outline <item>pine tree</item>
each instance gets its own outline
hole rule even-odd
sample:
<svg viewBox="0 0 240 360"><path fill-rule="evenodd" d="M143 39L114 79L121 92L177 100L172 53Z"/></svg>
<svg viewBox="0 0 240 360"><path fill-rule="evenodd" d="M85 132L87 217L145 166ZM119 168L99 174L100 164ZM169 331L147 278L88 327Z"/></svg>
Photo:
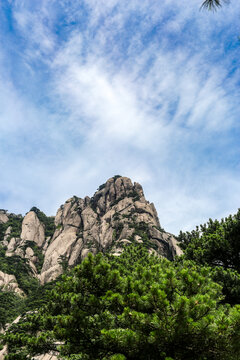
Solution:
<svg viewBox="0 0 240 360"><path fill-rule="evenodd" d="M197 227L192 232L180 233L178 238L184 253L183 259L192 260L201 266L209 266L209 273L214 281L218 282L223 288L223 293L225 296L224 302L232 304L240 304L240 209L235 215L225 218L220 221L209 219L208 223Z"/></svg>
<svg viewBox="0 0 240 360"><path fill-rule="evenodd" d="M129 246L120 257L105 256L101 254L94 256L90 255L70 273L65 275L50 294L48 303L36 313L28 314L21 322L10 329L5 337L10 352L6 359L22 359L53 350L59 350L61 358L71 360L123 360L130 359L159 360L202 359L213 360L222 359L237 360L240 356L240 308L221 305L222 297L221 286L213 282L208 275L208 268L200 267L192 262L180 262L176 264L149 254L145 248L133 246Z"/></svg>

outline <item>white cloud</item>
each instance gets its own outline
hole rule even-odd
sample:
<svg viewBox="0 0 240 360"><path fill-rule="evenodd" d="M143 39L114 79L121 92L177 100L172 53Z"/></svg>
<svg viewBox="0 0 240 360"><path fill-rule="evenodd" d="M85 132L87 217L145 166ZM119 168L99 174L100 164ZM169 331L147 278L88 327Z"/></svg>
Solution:
<svg viewBox="0 0 240 360"><path fill-rule="evenodd" d="M21 39L24 43L24 52L18 55L23 57L27 65L32 62L32 60L39 61L40 60L44 62L50 63L50 54L54 51L55 47L55 36L52 30L52 17L48 10L49 4L48 0L43 0L37 4L37 7L35 11L31 9L28 10L28 1L21 1L17 0L13 5L13 14L14 24L17 30L21 35Z"/></svg>
<svg viewBox="0 0 240 360"><path fill-rule="evenodd" d="M4 103L0 128L5 137L14 134L19 146L23 147L17 157L19 164L9 164L9 159L13 161L16 149L0 157L7 169L0 184L9 197L4 204L13 210L35 205L52 214L58 205L74 194L81 196L91 195L99 185L109 177L119 173L143 184L147 198L156 204L163 228L176 233L181 228L187 229L211 217L219 217L236 209L237 199L235 195L239 190L237 171L227 165L223 154L223 164L218 158L218 151L223 151L237 120L236 114L239 110L236 80L228 75L230 59L218 58L217 46L213 44L213 54L209 57L214 27L223 28L231 21L233 14L231 9L224 15L220 13L215 17L195 11L196 4L185 1L178 4L174 1L153 1L149 6L149 1L97 1L89 0L84 2L89 18L85 28L76 26L60 42L54 30L55 18L54 10L49 1L43 1L36 11L30 12L24 2L18 2L14 12L18 30L26 40L22 55L31 66L33 74L41 71L31 60L43 61L49 81L47 97L51 107L34 105L10 83L5 82L0 89ZM71 23L82 17L83 9L69 2L61 1L66 23ZM188 26L188 31L197 31L195 42L193 34L185 32ZM179 34L187 40L183 44L179 40ZM213 63L214 55L219 59ZM10 146L15 142L8 140Z"/></svg>

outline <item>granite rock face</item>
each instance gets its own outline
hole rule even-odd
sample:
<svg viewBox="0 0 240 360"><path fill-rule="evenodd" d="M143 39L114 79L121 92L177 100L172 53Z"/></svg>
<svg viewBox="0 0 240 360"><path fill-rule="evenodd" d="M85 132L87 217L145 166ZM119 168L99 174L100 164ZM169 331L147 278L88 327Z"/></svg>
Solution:
<svg viewBox="0 0 240 360"><path fill-rule="evenodd" d="M0 209L0 224L4 224L4 223L8 222L9 218L8 219L7 211L2 209Z"/></svg>
<svg viewBox="0 0 240 360"><path fill-rule="evenodd" d="M7 346L5 345L1 351L0 349L0 360L4 360L7 354L8 354L7 350Z"/></svg>
<svg viewBox="0 0 240 360"><path fill-rule="evenodd" d="M37 246L41 248L45 240L45 233L43 224L41 223L36 214L34 211L29 211L26 215L23 220L22 225L22 229L21 236L20 236L23 242L29 241L33 241Z"/></svg>
<svg viewBox="0 0 240 360"><path fill-rule="evenodd" d="M36 356L31 360L58 360L59 358L58 359L57 354L53 353L46 353L48 354L38 355L40 356Z"/></svg>
<svg viewBox="0 0 240 360"><path fill-rule="evenodd" d="M51 237L47 237L45 226L38 217L38 213L34 211L29 211L23 219L20 215L8 214L5 210L0 210L0 222L5 228L5 233L0 243L6 248L5 256L12 256L17 255L26 259L31 268L33 276L39 277L42 285L57 278L65 268L74 266L82 261L88 253L109 252L118 256L123 250L124 245L133 242L143 243L150 251L172 260L175 255L180 255L181 251L174 236L161 228L155 207L145 199L142 187L139 183L133 183L128 177L115 176L99 187L93 196L82 199L75 196L66 201L59 209L55 217L55 232ZM15 218L19 217L21 224L20 231L13 230Z"/></svg>
<svg viewBox="0 0 240 360"><path fill-rule="evenodd" d="M23 291L20 289L16 279L14 275L10 275L0 271L0 289L2 289L4 291L10 291L22 296L24 295Z"/></svg>
<svg viewBox="0 0 240 360"><path fill-rule="evenodd" d="M154 205L146 200L141 185L137 183L133 184L128 177L118 177L110 178L105 184L101 185L92 198L86 197L83 199L76 197L67 200L65 204L60 207L55 218L56 229L51 242L46 251L43 265L40 277L42 284L54 279L63 272L63 266L73 266L79 263L89 252L96 253L100 251L113 253L115 255L119 255L123 250L123 246L127 243L134 242L144 243L148 247L150 252L155 252L169 259L173 259L176 254L180 254L181 250L178 247L174 236L162 230L159 221Z"/></svg>
<svg viewBox="0 0 240 360"><path fill-rule="evenodd" d="M38 256L39 254L44 252L43 247L46 243L45 230L44 225L40 221L34 211L29 211L22 220L21 229L21 233L19 233L19 236L13 236L13 231L12 226L8 226L5 232L4 238L1 244L6 247L6 251L5 256L10 257L16 255L26 259L32 270L36 276L38 271L36 266L39 262ZM36 255L36 249L40 248L38 250Z"/></svg>

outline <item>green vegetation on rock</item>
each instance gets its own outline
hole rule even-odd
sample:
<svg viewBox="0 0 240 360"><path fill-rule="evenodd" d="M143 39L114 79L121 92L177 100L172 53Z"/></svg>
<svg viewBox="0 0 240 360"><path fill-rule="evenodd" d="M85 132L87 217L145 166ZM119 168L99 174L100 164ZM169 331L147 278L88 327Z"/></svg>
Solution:
<svg viewBox="0 0 240 360"><path fill-rule="evenodd" d="M27 294L31 291L32 287L32 283L35 282L36 279L33 278L33 273L31 268L28 264L27 260L22 258L22 257L15 255L8 257L5 256L5 250L4 248L0 246L0 270L5 273L14 275L21 289Z"/></svg>
<svg viewBox="0 0 240 360"><path fill-rule="evenodd" d="M35 264L37 271L40 273L44 260L44 256L41 249L37 246L35 242L31 241L25 241L24 245L20 247L25 251L27 248L31 248L33 250L34 254L37 258L37 262Z"/></svg>
<svg viewBox="0 0 240 360"><path fill-rule="evenodd" d="M9 219L6 223L2 224L0 224L0 240L1 242L4 238L5 233L8 227L11 227L11 237L20 237L23 218L21 215L19 215L9 214Z"/></svg>
<svg viewBox="0 0 240 360"><path fill-rule="evenodd" d="M1 291L0 289L0 328L4 326L5 326L6 323L9 323L13 321L22 311L22 307L23 299L19 296L11 292Z"/></svg>

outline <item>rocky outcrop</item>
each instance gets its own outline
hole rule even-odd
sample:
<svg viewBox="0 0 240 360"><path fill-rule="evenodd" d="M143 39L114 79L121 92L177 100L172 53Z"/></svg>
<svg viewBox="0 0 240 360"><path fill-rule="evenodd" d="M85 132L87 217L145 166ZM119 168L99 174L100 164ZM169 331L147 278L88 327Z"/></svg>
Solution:
<svg viewBox="0 0 240 360"><path fill-rule="evenodd" d="M21 233L19 237L14 237L12 231L12 227L10 226L6 229L2 245L6 246L7 250L5 255L9 257L16 255L27 259L30 266L34 274L37 275L38 271L37 269L39 262L39 254L43 254L44 250L43 247L47 244L47 240L45 237L45 229L43 224L42 224L34 211L29 211L23 219L21 227Z"/></svg>
<svg viewBox="0 0 240 360"><path fill-rule="evenodd" d="M7 244L8 244L8 240L11 236L12 228L11 226L8 226L5 232L4 239L3 241Z"/></svg>
<svg viewBox="0 0 240 360"><path fill-rule="evenodd" d="M45 258L40 277L43 284L54 279L63 271L64 266L73 266L80 262L89 252L96 253L99 251L106 252L110 252L117 255L123 251L123 247L126 243L135 242L143 243L148 247L150 252L155 252L172 260L176 254L181 252L173 235L165 232L161 228L157 214L154 205L146 200L141 185L137 183L133 184L129 178L117 176L108 180L105 184L101 185L92 198L86 197L83 199L76 197L67 200L65 204L60 207L55 218L56 230L51 242L46 251Z"/></svg>
<svg viewBox="0 0 240 360"><path fill-rule="evenodd" d="M57 360L60 358L57 355L57 353L46 353L48 354L44 354L32 357L31 360ZM5 358L8 354L8 350L6 344L0 352L0 360L4 360Z"/></svg>
<svg viewBox="0 0 240 360"><path fill-rule="evenodd" d="M23 242L30 241L32 241L37 244L38 247L42 247L43 244L45 240L45 233L43 224L41 223L36 214L34 211L29 211L26 215L23 220L22 227L21 238Z"/></svg>
<svg viewBox="0 0 240 360"><path fill-rule="evenodd" d="M21 234L12 228L14 215L0 209L0 218L2 222L11 217L11 221L5 223L6 229L5 234L1 241L6 248L6 256L18 255L27 260L34 274L39 277L43 284L57 278L65 268L76 266L90 251L94 254L100 251L119 255L123 250L124 245L133 242L143 243L150 251L172 260L175 255L180 255L181 251L174 236L166 232L161 228L156 210L153 204L147 201L144 196L143 190L140 184L134 183L127 177L115 176L99 187L98 191L90 199L88 196L82 199L75 196L66 201L57 212L55 219L55 231L52 237L45 237L45 225L39 220L38 213L44 221L43 214L38 209L28 212L23 220L19 218L21 222Z"/></svg>
<svg viewBox="0 0 240 360"><path fill-rule="evenodd" d="M49 354L45 354L37 356L36 355L33 359L32 357L32 360L57 360L59 359L55 353L47 353Z"/></svg>
<svg viewBox="0 0 240 360"><path fill-rule="evenodd" d="M50 354L43 354L45 355L41 355L33 357L32 360L57 360L60 359L56 356L58 355ZM4 346L4 347L0 352L0 360L4 360L7 354L8 354L7 347L8 346Z"/></svg>
<svg viewBox="0 0 240 360"><path fill-rule="evenodd" d="M2 224L7 223L9 219L7 213L7 211L2 209L0 209L0 224Z"/></svg>
<svg viewBox="0 0 240 360"><path fill-rule="evenodd" d="M22 296L24 295L24 292L20 289L15 276L7 274L1 271L0 272L0 289L4 291L10 291Z"/></svg>
<svg viewBox="0 0 240 360"><path fill-rule="evenodd" d="M5 345L1 351L0 349L0 360L4 360L8 352L7 351L7 346Z"/></svg>

